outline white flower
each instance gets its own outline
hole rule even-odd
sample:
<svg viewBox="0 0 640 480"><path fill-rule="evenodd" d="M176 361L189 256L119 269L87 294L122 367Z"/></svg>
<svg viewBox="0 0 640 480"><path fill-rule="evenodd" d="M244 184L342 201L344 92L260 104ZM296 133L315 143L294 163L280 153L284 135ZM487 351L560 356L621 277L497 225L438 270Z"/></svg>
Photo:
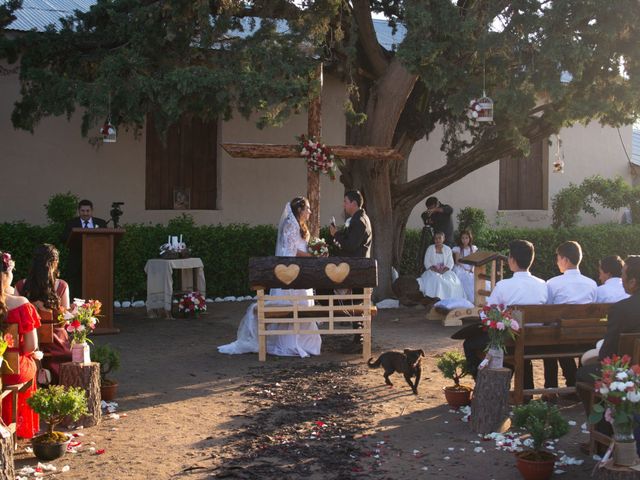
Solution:
<svg viewBox="0 0 640 480"><path fill-rule="evenodd" d="M627 380L628 376L626 372L625 371L621 371L616 374L616 379L620 380L622 381Z"/></svg>
<svg viewBox="0 0 640 480"><path fill-rule="evenodd" d="M609 393L609 389L606 385L602 385L599 390L599 393L603 395L607 395Z"/></svg>
<svg viewBox="0 0 640 480"><path fill-rule="evenodd" d="M86 300L78 298L74 298L73 304L75 304L77 306L83 306Z"/></svg>
<svg viewBox="0 0 640 480"><path fill-rule="evenodd" d="M627 397L630 402L634 403L638 403L640 400L640 392L636 391L632 391L627 393Z"/></svg>

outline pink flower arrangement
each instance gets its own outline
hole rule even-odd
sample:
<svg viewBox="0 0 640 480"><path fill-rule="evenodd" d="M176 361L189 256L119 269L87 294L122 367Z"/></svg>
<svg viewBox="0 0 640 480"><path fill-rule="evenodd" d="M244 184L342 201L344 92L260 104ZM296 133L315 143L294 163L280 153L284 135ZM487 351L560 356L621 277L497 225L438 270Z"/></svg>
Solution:
<svg viewBox="0 0 640 480"><path fill-rule="evenodd" d="M312 136L307 138L304 134L298 137L299 145L300 155L306 159L308 170L324 173L328 175L332 181L335 180L337 168L341 161L335 157L330 148Z"/></svg>
<svg viewBox="0 0 640 480"><path fill-rule="evenodd" d="M197 291L185 293L180 299L178 305L178 311L182 313L193 313L197 315L198 313L203 312L207 310L206 301L203 295Z"/></svg>
<svg viewBox="0 0 640 480"><path fill-rule="evenodd" d="M97 300L86 300L76 298L68 310L62 312L59 318L65 329L71 335L73 344L82 344L88 341L87 336L95 329L98 322L97 315L99 315L101 308L101 302Z"/></svg>
<svg viewBox="0 0 640 480"><path fill-rule="evenodd" d="M483 328L489 334L489 342L488 349L494 348L504 350L504 344L507 336L513 339L520 328L519 324L516 320L512 318L511 310L503 305L485 305L481 311L480 316Z"/></svg>

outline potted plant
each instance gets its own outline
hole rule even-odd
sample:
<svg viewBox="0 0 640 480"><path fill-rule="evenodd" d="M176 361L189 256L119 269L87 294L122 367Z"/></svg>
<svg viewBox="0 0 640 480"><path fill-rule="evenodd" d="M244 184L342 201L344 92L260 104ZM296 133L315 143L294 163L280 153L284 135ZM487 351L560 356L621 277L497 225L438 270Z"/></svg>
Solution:
<svg viewBox="0 0 640 480"><path fill-rule="evenodd" d="M72 337L71 347L72 353L72 361L85 364L90 363L89 347L87 342L92 343L88 338L88 334L92 332L96 327L98 320L96 317L100 312L101 308L101 302L97 300L92 300L74 299L71 307L60 315L60 320L66 330Z"/></svg>
<svg viewBox="0 0 640 480"><path fill-rule="evenodd" d="M543 448L547 440L561 437L569 431L569 426L567 420L563 418L556 406L539 400L534 400L525 405L521 405L514 408L512 421L514 426L523 430L530 435L532 442L532 448L516 453L518 469L525 480L546 480L552 475L556 456Z"/></svg>
<svg viewBox="0 0 640 480"><path fill-rule="evenodd" d="M109 345L101 345L94 347L92 354L94 361L100 363L101 391L101 399L107 401L111 401L116 397L118 382L106 376L111 373L119 370L121 362L120 357L120 353Z"/></svg>
<svg viewBox="0 0 640 480"><path fill-rule="evenodd" d="M470 404L471 388L467 386L460 385L460 379L468 374L465 356L459 352L455 351L450 351L442 354L437 363L437 368L442 372L444 377L455 381L453 386L444 387L444 391L445 397L450 407L457 408Z"/></svg>
<svg viewBox="0 0 640 480"><path fill-rule="evenodd" d="M66 387L59 385L50 385L49 387L37 390L27 399L27 403L47 424L47 432L32 439L33 450L37 458L43 461L49 461L61 457L65 452L70 438L67 434L54 430L55 426L62 422L66 417L70 417L75 421L84 415L88 414L85 390L79 387Z"/></svg>
<svg viewBox="0 0 640 480"><path fill-rule="evenodd" d="M595 391L600 394L601 401L593 405L592 412L589 417L589 422L593 424L597 423L603 418L613 426L613 438L615 442L613 455L615 464L621 466L631 466L635 464L638 458L634 436L634 417L640 413L640 365L630 366L631 357L627 355L621 356L615 355L603 359L601 363L601 374L596 380L594 385Z"/></svg>
<svg viewBox="0 0 640 480"><path fill-rule="evenodd" d="M480 312L480 316L483 328L487 333L489 337L489 341L487 347L486 363L489 368L502 368L503 364L505 347L505 341L508 335L512 340L520 327L518 321L512 318L511 310L503 305L485 305Z"/></svg>

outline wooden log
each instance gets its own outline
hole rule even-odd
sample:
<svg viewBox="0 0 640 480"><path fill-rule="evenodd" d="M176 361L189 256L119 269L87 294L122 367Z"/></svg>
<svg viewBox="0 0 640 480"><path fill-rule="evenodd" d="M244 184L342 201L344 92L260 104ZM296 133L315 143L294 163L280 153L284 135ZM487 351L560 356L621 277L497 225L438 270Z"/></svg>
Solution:
<svg viewBox="0 0 640 480"><path fill-rule="evenodd" d="M0 424L0 480L14 480L16 476L14 464L14 456L13 433L4 425Z"/></svg>
<svg viewBox="0 0 640 480"><path fill-rule="evenodd" d="M223 143L221 145L228 154L233 157L256 158L292 158L301 157L299 146L290 144L270 144L248 143ZM330 145L332 152L338 157L342 159L355 160L382 160L399 161L403 159L402 154L395 149L384 147L345 145Z"/></svg>
<svg viewBox="0 0 640 480"><path fill-rule="evenodd" d="M599 480L640 480L640 471L635 470L627 467L623 467L615 466L611 460L601 468L596 468L595 478Z"/></svg>
<svg viewBox="0 0 640 480"><path fill-rule="evenodd" d="M508 368L494 369L485 368L478 371L472 404L472 410L470 423L472 431L479 433L504 432L508 427L509 421L508 397L510 388L511 372Z"/></svg>
<svg viewBox="0 0 640 480"><path fill-rule="evenodd" d="M283 288L290 289L314 288L319 289L354 288L367 288L377 286L377 263L375 259L367 258L335 257L316 258L310 257L254 257L249 259L249 283L255 289Z"/></svg>
<svg viewBox="0 0 640 480"><path fill-rule="evenodd" d="M68 362L60 365L60 384L66 387L81 387L85 390L87 398L87 406L89 414L80 418L78 421L70 421L64 422L68 425L72 423L77 426L81 425L85 427L93 426L99 424L101 419L100 369L99 371L100 364L96 362L92 362L88 364L83 364Z"/></svg>

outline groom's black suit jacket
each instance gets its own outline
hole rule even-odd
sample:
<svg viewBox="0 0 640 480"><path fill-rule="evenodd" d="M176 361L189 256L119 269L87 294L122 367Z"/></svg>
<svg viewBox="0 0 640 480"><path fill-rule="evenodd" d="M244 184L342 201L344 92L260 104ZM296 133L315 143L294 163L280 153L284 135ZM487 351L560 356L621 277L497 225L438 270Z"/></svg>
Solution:
<svg viewBox="0 0 640 480"><path fill-rule="evenodd" d="M350 257L362 257L371 258L372 232L371 223L364 209L359 209L350 219L349 226L335 233L334 239L338 245L340 250L340 255Z"/></svg>

